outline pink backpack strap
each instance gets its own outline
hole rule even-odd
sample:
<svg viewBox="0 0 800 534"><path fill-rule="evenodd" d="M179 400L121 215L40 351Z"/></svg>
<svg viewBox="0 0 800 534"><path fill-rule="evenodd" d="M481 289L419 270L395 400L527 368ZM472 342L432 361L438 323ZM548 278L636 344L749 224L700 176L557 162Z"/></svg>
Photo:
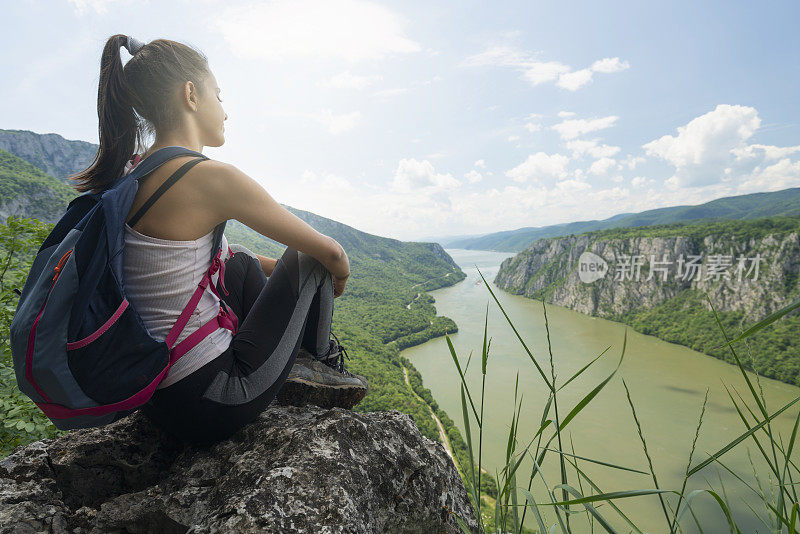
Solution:
<svg viewBox="0 0 800 534"><path fill-rule="evenodd" d="M223 328L230 330L234 335L238 329L238 320L236 316L221 306L219 314L196 330L175 346L177 339L186 326L192 314L196 308L206 288L210 286L212 292L222 300L210 278L219 270L219 284L225 294L229 294L224 284L225 262L220 259L222 249L220 248L200 282L197 288L170 331L165 341L170 350L170 356L169 367L206 337L218 329Z"/></svg>

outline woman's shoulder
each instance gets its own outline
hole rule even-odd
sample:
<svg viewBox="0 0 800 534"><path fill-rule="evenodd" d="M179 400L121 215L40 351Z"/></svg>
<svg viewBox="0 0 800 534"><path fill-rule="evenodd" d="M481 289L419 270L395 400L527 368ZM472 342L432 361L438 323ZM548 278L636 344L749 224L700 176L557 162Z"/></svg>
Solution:
<svg viewBox="0 0 800 534"><path fill-rule="evenodd" d="M198 164L194 167L193 185L197 187L202 196L213 200L216 205L228 204L238 204L253 199L253 194L255 181L250 177L232 164L214 159L209 159Z"/></svg>

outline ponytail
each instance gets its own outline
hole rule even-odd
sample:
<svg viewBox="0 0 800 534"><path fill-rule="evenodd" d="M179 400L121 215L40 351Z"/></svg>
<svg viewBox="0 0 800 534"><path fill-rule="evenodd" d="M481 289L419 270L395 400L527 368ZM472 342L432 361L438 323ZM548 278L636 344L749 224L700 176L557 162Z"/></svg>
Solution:
<svg viewBox="0 0 800 534"><path fill-rule="evenodd" d="M180 128L180 115L174 100L175 91L187 81L193 81L202 97L202 81L209 72L207 58L198 50L178 42L159 38L144 45L137 40L121 34L115 34L106 41L101 58L97 106L99 125L99 148L89 168L68 177L77 183L72 186L79 192L101 192L121 175L128 160L141 148L146 134L154 135L157 130L165 133ZM123 67L120 50L123 45L133 51L132 57Z"/></svg>
<svg viewBox="0 0 800 534"><path fill-rule="evenodd" d="M120 33L109 38L104 47L101 59L97 106L99 122L99 147L94 159L89 168L69 178L77 182L75 189L81 192L92 190L102 190L123 172L126 163L136 150L138 131L137 120L131 101L121 58L121 47L126 44L128 38Z"/></svg>

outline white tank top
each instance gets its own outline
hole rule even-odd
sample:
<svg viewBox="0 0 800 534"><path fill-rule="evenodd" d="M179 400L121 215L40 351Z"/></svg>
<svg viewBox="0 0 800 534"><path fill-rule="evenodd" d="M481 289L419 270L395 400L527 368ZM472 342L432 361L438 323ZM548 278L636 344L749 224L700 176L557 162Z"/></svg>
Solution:
<svg viewBox="0 0 800 534"><path fill-rule="evenodd" d="M154 339L164 340L175 323L211 264L211 248L213 244L213 231L195 240L182 241L161 239L142 234L125 224L125 246L123 254L123 280L128 298ZM231 330L218 328L185 354L171 366L166 377L156 388L160 389L169 386L217 357L229 347L233 336ZM189 321L177 340L176 345L204 324L219 314L221 300L207 287ZM223 233L221 259L226 260L229 256L227 239ZM219 275L219 271L212 276L212 282L216 285ZM126 174L133 166L129 163L125 168Z"/></svg>

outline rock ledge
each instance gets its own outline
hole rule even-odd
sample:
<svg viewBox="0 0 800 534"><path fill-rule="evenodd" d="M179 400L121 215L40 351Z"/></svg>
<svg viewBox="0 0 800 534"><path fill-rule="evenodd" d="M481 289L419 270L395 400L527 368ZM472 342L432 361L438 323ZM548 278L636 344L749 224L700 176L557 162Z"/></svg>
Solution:
<svg viewBox="0 0 800 534"><path fill-rule="evenodd" d="M464 485L441 444L422 436L410 416L396 410L360 413L339 408L323 409L311 404L301 407L271 404L256 420L227 440L209 447L187 446L153 426L140 411L103 428L77 430L57 439L39 441L18 449L0 462L0 533L193 533L234 532L461 533L452 512L461 516L475 533L479 528Z"/></svg>

